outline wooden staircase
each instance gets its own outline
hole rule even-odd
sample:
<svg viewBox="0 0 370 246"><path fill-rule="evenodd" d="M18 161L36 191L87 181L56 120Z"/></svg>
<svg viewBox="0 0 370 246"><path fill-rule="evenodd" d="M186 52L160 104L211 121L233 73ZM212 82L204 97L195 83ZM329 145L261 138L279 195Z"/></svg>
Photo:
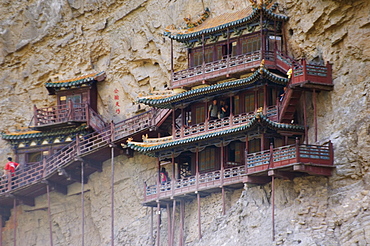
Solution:
<svg viewBox="0 0 370 246"><path fill-rule="evenodd" d="M284 97L279 107L280 108L279 113L279 122L282 123L291 123L294 118L294 115L300 99L302 94L302 90L294 88L295 89L289 88L287 87Z"/></svg>
<svg viewBox="0 0 370 246"><path fill-rule="evenodd" d="M158 126L170 113L172 110L165 109L161 110L151 110L117 123L110 126L105 126L96 114L90 116L96 131L82 138L76 137L76 139L51 156L48 157L39 162L30 164L24 163L22 169L18 170L11 185L9 185L6 179L0 179L0 213L3 227L10 216L10 212L14 205L24 204L31 206L35 206L35 198L46 193L48 185L51 190L66 194L68 185L77 182L87 183L89 176L96 171L102 172L102 162L112 158L110 150L112 146L118 146L126 140L127 138ZM115 156L119 155L120 151L115 151ZM84 177L81 177L82 169L82 165ZM119 146L114 148L121 149Z"/></svg>

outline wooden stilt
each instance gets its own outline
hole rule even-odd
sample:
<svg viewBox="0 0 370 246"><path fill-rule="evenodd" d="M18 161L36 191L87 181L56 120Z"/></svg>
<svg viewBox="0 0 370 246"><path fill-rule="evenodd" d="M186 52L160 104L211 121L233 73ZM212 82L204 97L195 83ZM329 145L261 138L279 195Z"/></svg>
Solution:
<svg viewBox="0 0 370 246"><path fill-rule="evenodd" d="M176 219L175 221L176 209L176 201L174 198L173 202L172 213L172 217L171 232L171 245L174 245L174 238L175 232L174 234L175 228L175 223Z"/></svg>
<svg viewBox="0 0 370 246"><path fill-rule="evenodd" d="M151 207L151 211L150 224L150 233L151 241L151 245L154 246L154 242L153 229L153 223L154 225L153 221L154 209L155 208Z"/></svg>
<svg viewBox="0 0 370 246"><path fill-rule="evenodd" d="M198 213L198 236L199 240L200 240L202 236L201 231L201 218L200 203L200 195L198 191L197 193L197 197Z"/></svg>
<svg viewBox="0 0 370 246"><path fill-rule="evenodd" d="M48 183L46 187L47 188L47 192L48 206L48 213L49 227L49 231L50 245L53 246L52 229L52 222L51 215L50 194L50 188Z"/></svg>
<svg viewBox="0 0 370 246"><path fill-rule="evenodd" d="M183 200L180 200L180 231L179 242L179 246L183 246L184 240L184 221L185 213L184 215L185 211L185 204Z"/></svg>
<svg viewBox="0 0 370 246"><path fill-rule="evenodd" d="M167 229L168 233L167 237L168 245L171 246L171 234L172 236L171 228L172 230L171 223L171 212L169 203L166 204L167 212Z"/></svg>
<svg viewBox="0 0 370 246"><path fill-rule="evenodd" d="M160 232L161 216L161 210L159 200L157 203L157 244L155 245L160 246Z"/></svg>
<svg viewBox="0 0 370 246"><path fill-rule="evenodd" d="M272 212L272 241L275 241L275 203L274 205L275 201L275 176L272 176L271 188L272 190L271 198L272 202L271 200Z"/></svg>
<svg viewBox="0 0 370 246"><path fill-rule="evenodd" d="M81 164L81 206L82 220L81 231L82 229L81 236L81 245L84 246L84 221L85 223L84 217L85 219L84 210L84 166L82 161Z"/></svg>
<svg viewBox="0 0 370 246"><path fill-rule="evenodd" d="M110 145L111 149L111 245L114 246L114 175L115 171L114 166L114 147L116 147L112 144Z"/></svg>
<svg viewBox="0 0 370 246"><path fill-rule="evenodd" d="M222 189L222 214L225 215L226 206L225 203L225 191L223 185L221 189Z"/></svg>
<svg viewBox="0 0 370 246"><path fill-rule="evenodd" d="M3 246L2 240L3 242L2 238L3 226L3 218L1 214L0 217L0 246Z"/></svg>
<svg viewBox="0 0 370 246"><path fill-rule="evenodd" d="M13 240L14 246L16 246L16 235L17 223L17 219L16 204L16 200L14 197L13 206L14 217L13 224L14 222L13 235Z"/></svg>

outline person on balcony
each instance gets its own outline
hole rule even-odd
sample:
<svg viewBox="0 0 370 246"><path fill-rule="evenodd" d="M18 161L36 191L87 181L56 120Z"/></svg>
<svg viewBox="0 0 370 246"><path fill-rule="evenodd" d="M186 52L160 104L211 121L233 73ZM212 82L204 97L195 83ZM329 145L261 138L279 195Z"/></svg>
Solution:
<svg viewBox="0 0 370 246"><path fill-rule="evenodd" d="M7 177L9 190L11 187L12 179L14 180L16 179L15 174L16 168L17 170L20 165L21 164L12 161L12 157L7 157L8 161L5 166L4 169L4 174L3 176Z"/></svg>
<svg viewBox="0 0 370 246"><path fill-rule="evenodd" d="M164 167L163 166L160 172L160 180L162 185L166 184L169 180L170 182L168 175L168 173Z"/></svg>
<svg viewBox="0 0 370 246"><path fill-rule="evenodd" d="M280 97L279 101L282 102L286 93L286 91L287 87L284 87L282 91L280 93Z"/></svg>
<svg viewBox="0 0 370 246"><path fill-rule="evenodd" d="M218 109L217 100L215 99L213 100L211 105L209 105L208 112L208 120L213 120L218 119L218 115L219 111Z"/></svg>
<svg viewBox="0 0 370 246"><path fill-rule="evenodd" d="M226 101L221 101L220 104L220 118L228 117L230 112L229 111L229 106L224 102Z"/></svg>

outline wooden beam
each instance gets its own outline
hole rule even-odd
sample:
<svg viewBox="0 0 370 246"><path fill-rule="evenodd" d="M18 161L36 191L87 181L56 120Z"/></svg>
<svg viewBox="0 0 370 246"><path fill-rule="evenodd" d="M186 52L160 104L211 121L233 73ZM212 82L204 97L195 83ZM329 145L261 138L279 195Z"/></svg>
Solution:
<svg viewBox="0 0 370 246"><path fill-rule="evenodd" d="M24 204L30 206L35 206L35 199L32 197L23 196L15 195L15 198L20 201Z"/></svg>
<svg viewBox="0 0 370 246"><path fill-rule="evenodd" d="M292 179L296 176L294 174L290 172L286 172L277 170L269 170L268 172L268 176L274 176L278 178L280 178L286 180L294 180Z"/></svg>
<svg viewBox="0 0 370 246"><path fill-rule="evenodd" d="M335 167L321 166L316 166L301 164L297 164L293 166L293 170L296 171L308 173L308 174L313 175L331 176L332 174L332 169Z"/></svg>
<svg viewBox="0 0 370 246"><path fill-rule="evenodd" d="M244 183L261 184L265 184L270 182L271 181L271 177L259 176L246 176L243 181Z"/></svg>

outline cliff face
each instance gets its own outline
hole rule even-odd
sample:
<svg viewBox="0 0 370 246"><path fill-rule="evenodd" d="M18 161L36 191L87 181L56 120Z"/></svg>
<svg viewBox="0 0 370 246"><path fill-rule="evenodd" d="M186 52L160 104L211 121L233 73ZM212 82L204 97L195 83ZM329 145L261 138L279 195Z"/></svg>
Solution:
<svg viewBox="0 0 370 246"><path fill-rule="evenodd" d="M17 127L28 126L32 118L32 106L45 107L55 104L54 96L48 96L44 86L45 82L72 78L95 71L107 71L107 80L99 85L98 109L107 120L119 121L131 116L138 106L133 103L140 93L146 94L152 89L162 89L169 85L170 73L170 42L162 34L165 27L171 24L182 26L184 17L196 16L206 7L210 8L212 17L246 7L250 2L241 0L221 1L180 0L174 1L139 0L135 1L53 0L10 1L4 0L0 2L0 82L2 86L0 93L1 130L13 130ZM368 210L370 185L369 164L370 125L369 71L370 55L370 3L365 1L315 0L311 1L279 0L279 10L291 18L286 26L288 49L295 58L304 57L314 62L329 61L333 63L334 90L330 92L320 92L317 97L318 113L318 142L324 142L330 139L333 143L336 169L331 178L317 177L302 177L290 181L276 180L275 224L277 245L366 245L370 243L370 215ZM196 200L187 202L185 208L185 241L189 245L271 245L271 184L263 186L246 186L243 190L227 191L227 211L224 217L221 212L221 194L215 194L201 199L203 237L198 241L197 210ZM143 194L143 182L154 183L156 165L154 159L135 153L134 158L119 157L115 158L114 232L116 245L150 245L150 219L151 209L140 205ZM110 160L104 164L102 173L94 173L85 187L85 245L110 245L111 203L110 185L111 181ZM51 211L54 245L80 245L82 228L81 189L79 183L69 186L67 196L51 192ZM17 207L14 225L14 213L3 229L3 245L12 245L14 228L17 228L17 245L49 245L49 227L46 195L36 198L36 207L22 205ZM175 44L175 69L183 68L187 65L185 49L179 44ZM167 246L167 210L162 212L161 242ZM0 140L0 155L3 160L13 152L4 140ZM315 136L312 116L309 123L309 139L312 144ZM119 115L113 96L117 88L120 100Z"/></svg>

